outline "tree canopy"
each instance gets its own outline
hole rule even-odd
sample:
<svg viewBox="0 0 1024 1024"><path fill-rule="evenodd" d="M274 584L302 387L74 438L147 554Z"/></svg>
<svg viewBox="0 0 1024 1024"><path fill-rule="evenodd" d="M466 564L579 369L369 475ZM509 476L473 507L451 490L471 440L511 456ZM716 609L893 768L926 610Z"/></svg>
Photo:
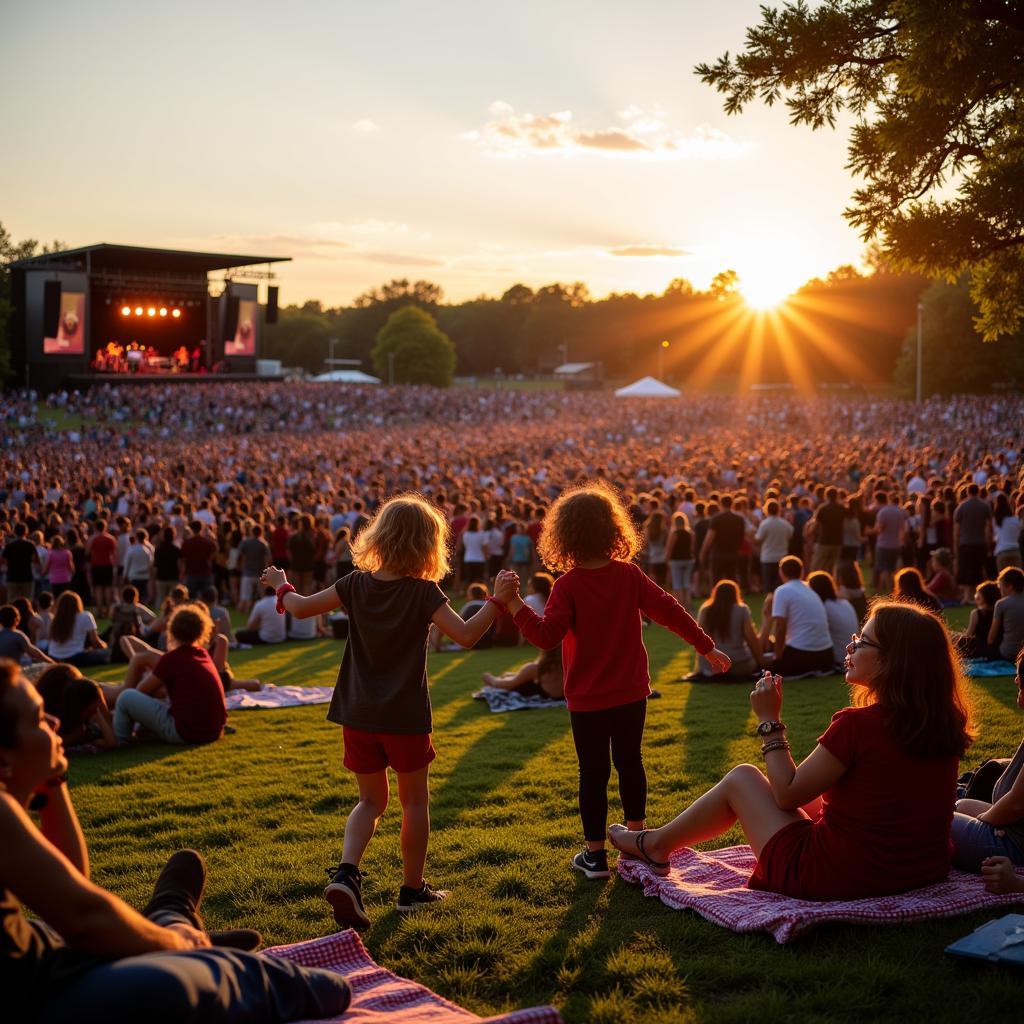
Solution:
<svg viewBox="0 0 1024 1024"><path fill-rule="evenodd" d="M416 306L408 305L393 312L377 336L372 353L373 362L378 374L385 380L390 380L392 360L394 383L427 384L442 387L449 386L452 382L456 360L455 347L449 337L439 329L433 316Z"/></svg>
<svg viewBox="0 0 1024 1024"><path fill-rule="evenodd" d="M975 325L987 341L1015 331L1024 321L1024 8L1014 0L832 0L812 7L802 0L779 8L761 7L761 23L747 30L744 51L695 68L702 80L725 95L724 110L733 115L758 98L769 105L784 100L794 125L834 128L842 110L855 116L848 147L848 168L862 180L845 215L866 240L880 239L885 255L900 267L954 282L967 273L978 312Z"/></svg>

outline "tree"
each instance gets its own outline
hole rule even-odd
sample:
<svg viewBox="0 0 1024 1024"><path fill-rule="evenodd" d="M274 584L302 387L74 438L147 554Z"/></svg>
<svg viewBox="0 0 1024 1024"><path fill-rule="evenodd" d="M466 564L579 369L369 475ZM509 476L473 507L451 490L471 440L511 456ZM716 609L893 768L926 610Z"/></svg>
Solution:
<svg viewBox="0 0 1024 1024"><path fill-rule="evenodd" d="M826 0L812 9L802 0L774 9L762 5L760 24L747 30L745 50L734 58L727 53L713 64L699 64L694 72L723 95L726 113L735 114L758 97L769 105L784 99L792 124L834 128L840 111L847 110L856 118L848 144L848 169L863 179L844 215L866 240L880 240L884 256L902 268L953 281L969 273L970 293L979 308L976 324L987 341L1015 331L1024 321L1024 76L1024 5L1010 0Z"/></svg>
<svg viewBox="0 0 1024 1024"><path fill-rule="evenodd" d="M416 306L407 305L393 312L378 334L371 355L378 375L389 380L392 360L394 383L428 384L440 387L451 385L456 362L455 347L450 338L439 329L433 316Z"/></svg>
<svg viewBox="0 0 1024 1024"><path fill-rule="evenodd" d="M327 317L319 311L320 303L307 301L302 307L288 307L281 310L278 323L264 326L262 353L267 358L280 359L285 366L301 367L312 373L322 373L329 351L330 323Z"/></svg>
<svg viewBox="0 0 1024 1024"><path fill-rule="evenodd" d="M735 270L727 269L716 274L709 284L708 293L720 302L737 296L740 282L739 276Z"/></svg>

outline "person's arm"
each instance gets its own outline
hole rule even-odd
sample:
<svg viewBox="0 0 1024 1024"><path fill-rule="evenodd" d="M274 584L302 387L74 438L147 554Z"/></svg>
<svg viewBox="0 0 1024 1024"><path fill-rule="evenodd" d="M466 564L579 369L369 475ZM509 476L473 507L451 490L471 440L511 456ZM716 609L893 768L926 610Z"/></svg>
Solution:
<svg viewBox="0 0 1024 1024"><path fill-rule="evenodd" d="M282 600L282 605L293 617L302 619L327 613L342 607L342 603L335 587L331 586L315 594L307 596L300 595L296 592L287 592Z"/></svg>
<svg viewBox="0 0 1024 1024"><path fill-rule="evenodd" d="M639 572L639 608L648 618L670 630L696 648L699 653L706 656L714 650L715 646L714 640L702 629L688 612L671 596L644 574Z"/></svg>
<svg viewBox="0 0 1024 1024"><path fill-rule="evenodd" d="M774 653L777 660L782 658L784 652L787 626L787 620L785 616L772 616L772 632L774 636Z"/></svg>
<svg viewBox="0 0 1024 1024"><path fill-rule="evenodd" d="M714 530L709 527L704 538L699 555L699 560L702 564L706 564L708 556L714 542L715 534Z"/></svg>
<svg viewBox="0 0 1024 1024"><path fill-rule="evenodd" d="M98 708L90 719L100 731L100 737L92 741L94 745L102 749L115 749L118 745L118 741L113 731L112 725L105 703Z"/></svg>
<svg viewBox="0 0 1024 1024"><path fill-rule="evenodd" d="M71 800L66 781L55 785L48 785L45 791L45 804L40 811L40 831L75 867L87 880L90 875L88 853L83 833Z"/></svg>
<svg viewBox="0 0 1024 1024"><path fill-rule="evenodd" d="M1008 857L1002 856L992 856L982 861L981 868L981 874L986 888L989 892L1001 894L1016 892L1024 892L1024 875L1017 874L1015 867Z"/></svg>
<svg viewBox="0 0 1024 1024"><path fill-rule="evenodd" d="M107 648L107 645L99 635L96 628L93 628L88 631L86 638L86 645L87 649L93 649L102 650Z"/></svg>
<svg viewBox="0 0 1024 1024"><path fill-rule="evenodd" d="M438 629L461 647L468 648L474 646L495 621L498 615L498 610L494 602L489 601L466 621L447 603L441 605L431 619Z"/></svg>
<svg viewBox="0 0 1024 1024"><path fill-rule="evenodd" d="M138 684L136 688L139 692L151 696L156 696L164 689L165 685L163 681L156 675L154 671L150 671L146 675Z"/></svg>
<svg viewBox="0 0 1024 1024"><path fill-rule="evenodd" d="M754 629L751 618L748 616L744 618L743 629L744 638L756 662L760 665L762 662L762 648L760 638Z"/></svg>
<svg viewBox="0 0 1024 1024"><path fill-rule="evenodd" d="M0 848L0 881L19 900L59 934L70 947L107 958L119 958L167 950L185 950L209 944L209 940L194 929L184 927L164 928L152 923L115 896L92 883L66 854L35 827L25 811L8 794L0 793L0 831L5 836Z"/></svg>
<svg viewBox="0 0 1024 1024"><path fill-rule="evenodd" d="M977 636L978 617L978 611L975 607L970 614L968 623L963 636L974 638Z"/></svg>
<svg viewBox="0 0 1024 1024"><path fill-rule="evenodd" d="M49 664L55 664L56 662L31 642L27 640L25 651L34 661Z"/></svg>
<svg viewBox="0 0 1024 1024"><path fill-rule="evenodd" d="M535 646L543 650L551 650L560 644L569 630L573 620L573 608L563 581L565 576L556 581L546 605L542 616L538 616L529 606L525 604L517 592L507 603L507 609L523 636Z"/></svg>
<svg viewBox="0 0 1024 1024"><path fill-rule="evenodd" d="M998 642L1002 628L1002 609L999 607L1001 602L997 602L994 609L993 617L987 639L988 645L993 646Z"/></svg>
<svg viewBox="0 0 1024 1024"><path fill-rule="evenodd" d="M1005 826L1024 819L1024 772L1020 772L1009 791L982 813L977 816L978 820L993 826Z"/></svg>

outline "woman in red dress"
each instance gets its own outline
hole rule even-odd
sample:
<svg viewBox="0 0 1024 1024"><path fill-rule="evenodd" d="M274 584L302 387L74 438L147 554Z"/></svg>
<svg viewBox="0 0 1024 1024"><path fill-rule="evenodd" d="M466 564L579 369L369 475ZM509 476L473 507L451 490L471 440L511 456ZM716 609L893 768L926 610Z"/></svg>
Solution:
<svg viewBox="0 0 1024 1024"><path fill-rule="evenodd" d="M812 752L798 767L791 758L786 728L781 722L782 678L766 674L751 693L751 705L758 719L766 771L740 764L666 826L634 832L614 824L609 831L612 842L624 856L645 860L657 874L668 875L670 854L676 849L720 836L738 820L758 861L748 886L816 901L872 897L907 891L940 881L948 874L951 858L950 832L959 760L973 738L960 667L947 631L938 616L911 605L886 602L875 606L862 631L847 647L846 679L853 689L852 705L836 713Z"/></svg>

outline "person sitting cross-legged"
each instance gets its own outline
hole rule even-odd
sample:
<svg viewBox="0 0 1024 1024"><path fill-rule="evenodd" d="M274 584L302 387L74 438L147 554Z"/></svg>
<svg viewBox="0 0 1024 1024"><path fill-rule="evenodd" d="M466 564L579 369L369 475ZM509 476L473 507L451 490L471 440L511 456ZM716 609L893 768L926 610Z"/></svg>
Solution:
<svg viewBox="0 0 1024 1024"><path fill-rule="evenodd" d="M779 563L779 572L783 583L765 599L761 640L763 649L768 652L769 635L774 638L774 662L768 664L774 672L785 677L794 677L814 673L830 673L833 669L834 652L825 605L815 591L802 579L803 562L795 556L788 556Z"/></svg>
<svg viewBox="0 0 1024 1024"><path fill-rule="evenodd" d="M747 886L803 899L822 901L877 897L922 887L945 879L951 866L950 832L959 760L973 739L962 674L948 631L937 617L913 605L888 602L874 605L870 618L847 648L846 679L853 689L853 705L837 712L813 751L797 766L791 756L786 727L782 722L782 677L765 674L751 694L751 706L759 721L765 772L749 764L738 766L669 823L659 828L630 831L618 824L608 830L612 842L624 856L646 860L656 874L668 875L672 851L723 835L738 821L758 861Z"/></svg>
<svg viewBox="0 0 1024 1024"><path fill-rule="evenodd" d="M188 849L173 854L159 876L150 902L141 914L91 880L88 849L65 781L68 765L58 733L59 721L45 712L43 700L11 660L0 659L0 882L0 982L4 1020L42 1024L119 1024L143 1020L150 1024L230 1024L334 1018L348 1009L351 989L339 974L249 952L260 944L260 934L248 929L208 933L199 913L207 869L200 854ZM34 920L26 918L22 905L33 911Z"/></svg>

